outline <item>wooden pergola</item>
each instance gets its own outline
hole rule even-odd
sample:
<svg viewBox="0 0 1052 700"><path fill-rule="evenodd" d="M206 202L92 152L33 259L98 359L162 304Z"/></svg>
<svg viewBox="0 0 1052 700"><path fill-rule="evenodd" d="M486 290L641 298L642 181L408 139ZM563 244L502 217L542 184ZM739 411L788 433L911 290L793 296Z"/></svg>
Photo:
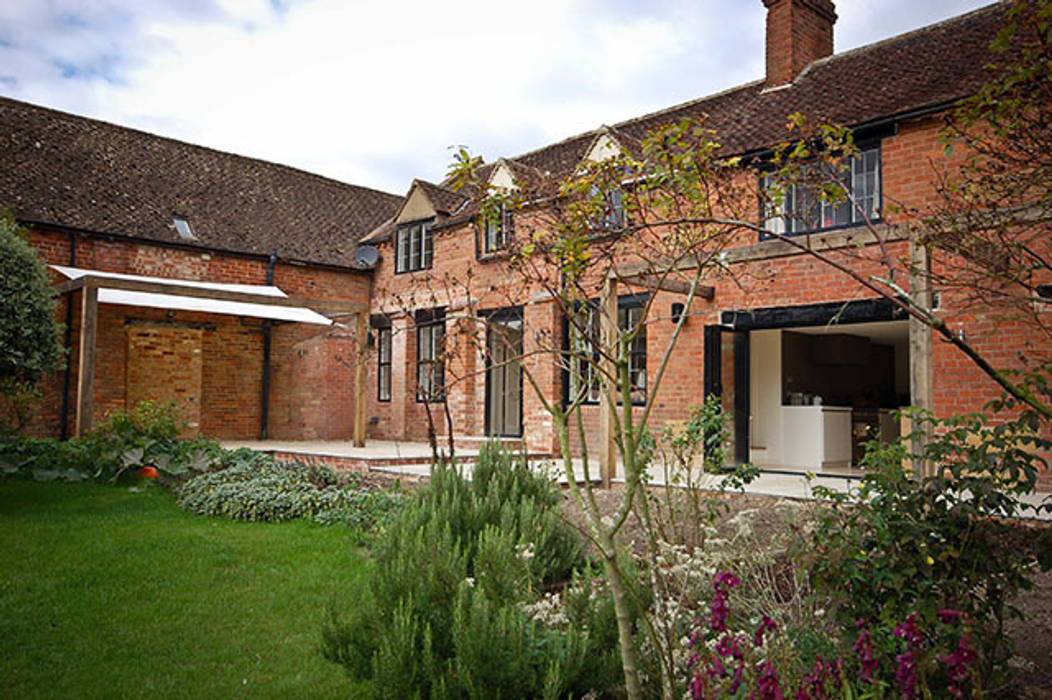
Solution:
<svg viewBox="0 0 1052 700"><path fill-rule="evenodd" d="M349 301L323 300L284 296L203 286L192 286L185 281L94 274L90 273L56 284L53 294L58 295L81 291L76 408L75 436L81 436L92 430L94 401L94 384L97 356L97 338L99 289L193 298L212 301L257 305L274 309L298 309L316 315L333 324L327 316L354 315L358 349L355 366L355 397L353 440L355 446L364 446L366 429L366 355L369 309L368 304ZM260 312L250 313L240 315L257 315L295 322L297 313L269 316ZM300 322L321 323L312 319Z"/></svg>
<svg viewBox="0 0 1052 700"><path fill-rule="evenodd" d="M600 341L604 350L601 356L603 389L600 394L599 419L599 448L600 478L604 487L609 487L616 470L617 453L614 433L617 405L609 398L615 395L613 359L619 338L618 317L618 284L623 283L630 286L647 288L652 291L663 291L686 296L690 293L691 284L680 279L672 279L666 273L690 268L667 266L657 268L651 263L638 263L615 268L605 277L600 300ZM698 285L695 294L700 298L711 300L716 296L714 286Z"/></svg>

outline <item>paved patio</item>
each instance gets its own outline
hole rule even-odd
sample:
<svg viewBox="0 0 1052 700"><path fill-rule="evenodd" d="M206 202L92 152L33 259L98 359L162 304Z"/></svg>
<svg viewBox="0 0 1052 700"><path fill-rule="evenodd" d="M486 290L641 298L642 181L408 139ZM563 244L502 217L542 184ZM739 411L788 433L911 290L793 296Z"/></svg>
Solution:
<svg viewBox="0 0 1052 700"><path fill-rule="evenodd" d="M345 463L348 467L425 479L430 473L431 450L428 443L374 440L368 441L365 447L354 447L350 441L258 441L226 441L222 445L229 449L242 447L270 453L283 457L340 464ZM814 489L819 486L845 493L859 486L860 480L859 472L819 474L808 477L807 473L762 468L760 475L744 489L748 494L808 500L815 498ZM552 455L534 454L527 457L539 469L547 469L561 484L568 482L562 466ZM456 452L463 473L470 479L473 464L480 451L481 444L465 447L457 446ZM648 484L655 486L681 486L686 479L673 473L666 476L664 470L651 466ZM693 478L701 489L718 490L725 476L695 472ZM1021 499L1033 506L1052 499L1052 493L1038 492ZM575 480L581 482L586 477L583 461L575 458L573 468ZM589 460L587 474L592 481L598 481L599 471L598 460ZM1030 511L1025 516L1052 521L1052 514ZM623 471L619 462L614 482L623 483Z"/></svg>

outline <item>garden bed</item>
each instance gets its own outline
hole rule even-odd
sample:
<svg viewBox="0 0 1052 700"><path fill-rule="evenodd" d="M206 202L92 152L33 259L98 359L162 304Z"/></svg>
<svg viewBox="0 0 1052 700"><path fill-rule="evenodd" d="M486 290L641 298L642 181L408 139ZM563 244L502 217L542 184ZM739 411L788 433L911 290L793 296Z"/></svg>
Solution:
<svg viewBox="0 0 1052 700"><path fill-rule="evenodd" d="M1025 616L1025 621L1010 621L1009 627L1017 645L1018 686L1015 697L1042 700L1052 699L1052 572L1036 572L1033 577L1034 589L1020 594L1015 604ZM782 533L786 525L786 519L777 513L779 503L791 503L801 519L806 517L812 505L808 502L745 494L726 493L712 495L727 507L727 513L720 518L718 527L722 535L727 536L734 527L729 522L742 511L751 510L756 512L749 518L756 537L762 541ZM614 513L620 502L623 486L615 484L611 489L595 489L596 499L604 513ZM635 516L629 518L621 534L623 542L632 543L637 552L642 552L645 533ZM582 521L580 511L567 491L563 506L567 518L580 529ZM655 488L650 493L659 497L664 497L664 490ZM1049 523L1033 522L1032 527L1051 527Z"/></svg>

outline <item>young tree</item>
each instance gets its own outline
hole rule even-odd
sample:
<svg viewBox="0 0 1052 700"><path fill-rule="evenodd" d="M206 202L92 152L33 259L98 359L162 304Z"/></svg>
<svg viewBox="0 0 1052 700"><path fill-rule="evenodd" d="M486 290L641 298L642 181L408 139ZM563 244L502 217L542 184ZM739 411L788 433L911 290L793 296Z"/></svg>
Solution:
<svg viewBox="0 0 1052 700"><path fill-rule="evenodd" d="M26 232L18 226L10 213L0 216L0 393L15 419L15 428L21 428L28 415L28 405L35 393L35 387L44 372L57 369L61 363L62 351L59 341L59 326L55 319L55 304L45 266L25 239Z"/></svg>
<svg viewBox="0 0 1052 700"><path fill-rule="evenodd" d="M662 624L662 606L648 611L645 596L626 566L632 554L618 537L631 515L643 519L651 561L659 551L658 532L642 490L646 485L651 445L650 426L665 375L690 313L683 313L674 323L655 369L638 366L633 350L659 318L655 301L663 294L676 295L686 309L712 291L702 280L733 274L726 262L726 252L743 228L740 223L755 200L735 175L739 162L722 158L713 133L702 124L685 122L660 129L630 152L588 164L560 183L537 175L511 191L488 188L479 175L480 162L462 149L451 172L454 182L479 192L483 222L516 211L515 236L509 243L506 265L522 288L550 301L566 323L567 339L549 329L538 331L534 352L546 354L571 380L565 402L547 392L527 366L523 375L554 424L569 490L584 518L588 535L602 560L616 610L626 692L631 699L643 696L633 620L639 619L645 635L661 653L660 672L663 698L675 697L675 661ZM625 484L615 513L604 513L595 498L582 405L598 398L602 432L597 449L609 451L601 460L608 480L615 461L620 461ZM618 287L650 293L632 315L618 309ZM719 210L734 212L724 220L715 218ZM576 463L581 464L581 479L576 478Z"/></svg>

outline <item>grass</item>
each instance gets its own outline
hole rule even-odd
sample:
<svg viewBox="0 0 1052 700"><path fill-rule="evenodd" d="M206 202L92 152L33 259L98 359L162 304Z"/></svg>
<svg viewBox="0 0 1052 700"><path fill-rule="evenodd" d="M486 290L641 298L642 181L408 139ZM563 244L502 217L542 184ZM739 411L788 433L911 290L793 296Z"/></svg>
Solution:
<svg viewBox="0 0 1052 700"><path fill-rule="evenodd" d="M321 620L330 596L365 583L368 563L355 553L346 529L298 522L276 524L244 523L185 514L170 496L157 487L142 493L92 484L39 483L7 478L0 486L0 697L320 697L361 695L340 667L324 661L318 650Z"/></svg>

